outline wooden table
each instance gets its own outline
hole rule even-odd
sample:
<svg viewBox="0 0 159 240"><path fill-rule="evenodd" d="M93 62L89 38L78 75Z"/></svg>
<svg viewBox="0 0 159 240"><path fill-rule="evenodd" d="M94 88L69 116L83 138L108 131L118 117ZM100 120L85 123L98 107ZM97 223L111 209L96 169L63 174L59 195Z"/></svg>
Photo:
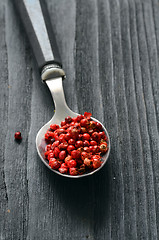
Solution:
<svg viewBox="0 0 159 240"><path fill-rule="evenodd" d="M37 154L35 143L36 134L43 124L50 120L54 112L54 106L47 86L41 83L40 76L26 35L14 8L12 1L0 1L0 120L1 128L0 157L0 240L105 240L131 240L150 239L157 240L159 235L159 83L159 2L155 0L78 0L47 0L52 23L56 36L64 68L67 78L63 83L66 99L70 108L79 113L90 112L106 126L111 138L111 152L109 160L102 170L91 177L72 180L61 177L51 172L41 161ZM14 134L16 130L21 131L23 139L20 145L14 140Z"/></svg>

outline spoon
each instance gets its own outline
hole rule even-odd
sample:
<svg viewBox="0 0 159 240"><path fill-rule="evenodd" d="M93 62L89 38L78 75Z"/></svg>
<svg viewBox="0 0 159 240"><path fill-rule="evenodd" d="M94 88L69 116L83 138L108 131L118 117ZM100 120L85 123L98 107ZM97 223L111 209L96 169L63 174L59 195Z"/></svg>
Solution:
<svg viewBox="0 0 159 240"><path fill-rule="evenodd" d="M16 7L19 13L30 41L41 75L42 81L46 83L52 95L55 105L55 113L51 120L42 127L37 134L36 139L36 146L38 154L44 164L52 171L62 176L73 178L78 178L91 175L98 171L103 167L107 160L109 156L110 150L110 140L109 135L105 127L96 119L91 117L91 119L101 124L108 138L108 151L102 157L102 165L98 168L89 173L85 173L82 175L77 175L75 176L63 174L51 168L48 163L44 156L46 144L44 136L46 132L49 128L51 124L56 124L60 125L61 121L63 121L67 116L74 117L78 116L79 114L72 111L67 105L65 99L62 82L65 77L65 73L62 66L57 45L53 32L50 21L48 12L44 0L15 0Z"/></svg>

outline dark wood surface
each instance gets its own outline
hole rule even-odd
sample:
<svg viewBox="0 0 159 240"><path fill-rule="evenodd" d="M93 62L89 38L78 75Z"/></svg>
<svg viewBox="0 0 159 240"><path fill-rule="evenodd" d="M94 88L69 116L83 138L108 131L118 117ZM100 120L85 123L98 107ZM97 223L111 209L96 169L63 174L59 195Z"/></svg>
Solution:
<svg viewBox="0 0 159 240"><path fill-rule="evenodd" d="M68 0L47 0L52 23L56 36L64 68L67 78L63 83L66 99L70 108L77 112L82 113L89 111L106 126L111 138L111 152L109 160L103 169L91 177L74 180L63 178L53 173L42 163L37 154L35 143L35 138L38 131L52 116L54 112L54 106L48 89L41 81L26 35L14 8L12 0L0 1L0 125L1 129L0 158L0 240L32 240L36 239L45 240L111 240L131 240L150 239L157 240L159 236L159 88L159 6L158 0ZM21 131L23 139L20 144L14 141L14 134L17 130Z"/></svg>

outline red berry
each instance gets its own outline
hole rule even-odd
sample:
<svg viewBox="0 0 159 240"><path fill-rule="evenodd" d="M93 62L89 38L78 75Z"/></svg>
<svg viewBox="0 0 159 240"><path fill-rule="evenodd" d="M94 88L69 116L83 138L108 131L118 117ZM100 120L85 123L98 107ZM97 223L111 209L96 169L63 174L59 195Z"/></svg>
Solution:
<svg viewBox="0 0 159 240"><path fill-rule="evenodd" d="M71 138L75 139L75 141L78 137L79 131L77 128L73 128L70 133L71 133Z"/></svg>
<svg viewBox="0 0 159 240"><path fill-rule="evenodd" d="M85 112L84 115L84 117L90 119L90 117L93 115L91 113L87 112Z"/></svg>
<svg viewBox="0 0 159 240"><path fill-rule="evenodd" d="M55 159L56 158L60 157L59 156L60 151L58 147L55 147L54 152Z"/></svg>
<svg viewBox="0 0 159 240"><path fill-rule="evenodd" d="M104 131L100 132L99 133L99 138L101 139L105 139L106 137L106 135Z"/></svg>
<svg viewBox="0 0 159 240"><path fill-rule="evenodd" d="M81 154L84 150L83 151L83 147L79 147L78 149L77 147L77 152L78 150Z"/></svg>
<svg viewBox="0 0 159 240"><path fill-rule="evenodd" d="M66 156L66 152L67 151L63 150L59 153L59 158L60 160L64 160Z"/></svg>
<svg viewBox="0 0 159 240"><path fill-rule="evenodd" d="M17 131L19 132L15 132L14 136L16 140L21 140L22 139L21 134L21 132Z"/></svg>
<svg viewBox="0 0 159 240"><path fill-rule="evenodd" d="M48 131L49 137L49 138L53 139L51 138L54 138L54 133L50 131Z"/></svg>
<svg viewBox="0 0 159 240"><path fill-rule="evenodd" d="M48 140L50 140L54 138L54 133L50 131L47 131L45 135L45 139Z"/></svg>
<svg viewBox="0 0 159 240"><path fill-rule="evenodd" d="M53 131L59 128L60 127L56 124L51 124L50 127L52 131L53 129Z"/></svg>
<svg viewBox="0 0 159 240"><path fill-rule="evenodd" d="M68 162L72 159L71 155L67 155L67 156L64 161L66 164L66 166Z"/></svg>
<svg viewBox="0 0 159 240"><path fill-rule="evenodd" d="M71 133L71 132L74 127L69 125L68 129L67 127L67 132Z"/></svg>
<svg viewBox="0 0 159 240"><path fill-rule="evenodd" d="M76 159L80 158L81 154L80 151L76 150L73 150L71 153L72 158L75 159Z"/></svg>
<svg viewBox="0 0 159 240"><path fill-rule="evenodd" d="M83 145L84 147L88 147L90 144L88 140L84 140Z"/></svg>
<svg viewBox="0 0 159 240"><path fill-rule="evenodd" d="M47 131L45 134L45 140L49 140L49 135ZM17 139L16 135L15 138L16 139Z"/></svg>
<svg viewBox="0 0 159 240"><path fill-rule="evenodd" d="M54 158L50 158L49 162L49 166L53 169L58 169L60 167L60 163Z"/></svg>
<svg viewBox="0 0 159 240"><path fill-rule="evenodd" d="M54 158L54 153L52 152L51 151L48 155L47 159L49 160L50 158Z"/></svg>
<svg viewBox="0 0 159 240"><path fill-rule="evenodd" d="M84 118L84 120L83 118L80 122L80 125L83 127L87 127L89 125L89 121L88 120Z"/></svg>
<svg viewBox="0 0 159 240"><path fill-rule="evenodd" d="M94 146L89 146L90 153L91 152L93 152L94 148Z"/></svg>
<svg viewBox="0 0 159 240"><path fill-rule="evenodd" d="M66 122L65 121L61 121L61 125L62 127L65 126Z"/></svg>
<svg viewBox="0 0 159 240"><path fill-rule="evenodd" d="M90 139L90 135L88 133L84 133L83 136L83 138L81 139L85 140L89 140Z"/></svg>
<svg viewBox="0 0 159 240"><path fill-rule="evenodd" d="M70 133L66 133L65 136L65 140L68 141L71 139L71 134Z"/></svg>
<svg viewBox="0 0 159 240"><path fill-rule="evenodd" d="M96 128L100 131L102 131L103 127L102 126L99 122L96 122Z"/></svg>
<svg viewBox="0 0 159 240"><path fill-rule="evenodd" d="M68 168L68 165L66 163L62 163L61 166L61 168Z"/></svg>
<svg viewBox="0 0 159 240"><path fill-rule="evenodd" d="M65 129L61 128L60 128L56 130L56 132L58 135L58 136L65 133Z"/></svg>
<svg viewBox="0 0 159 240"><path fill-rule="evenodd" d="M52 150L52 144L48 144L45 148L45 152L46 151Z"/></svg>
<svg viewBox="0 0 159 240"><path fill-rule="evenodd" d="M68 144L71 145L75 145L75 140L71 138L70 140L69 138Z"/></svg>
<svg viewBox="0 0 159 240"><path fill-rule="evenodd" d="M45 158L46 160L48 156L48 152L45 152L44 154Z"/></svg>
<svg viewBox="0 0 159 240"><path fill-rule="evenodd" d="M66 131L69 126L69 124L65 124L65 125L61 127Z"/></svg>
<svg viewBox="0 0 159 240"><path fill-rule="evenodd" d="M50 151L45 152L45 154L44 154L46 159L48 159L48 155L53 152L51 151L53 150L48 150Z"/></svg>
<svg viewBox="0 0 159 240"><path fill-rule="evenodd" d="M81 159L84 160L86 158L88 158L88 153L86 152L82 152L81 155Z"/></svg>
<svg viewBox="0 0 159 240"><path fill-rule="evenodd" d="M78 148L83 147L83 141L79 140L77 142L76 140L75 147Z"/></svg>
<svg viewBox="0 0 159 240"><path fill-rule="evenodd" d="M97 153L98 151L99 153L99 148L96 144L94 147L93 154Z"/></svg>
<svg viewBox="0 0 159 240"><path fill-rule="evenodd" d="M70 175L74 175L72 176L78 175L78 172L76 168L74 167L70 168L69 167L69 171Z"/></svg>
<svg viewBox="0 0 159 240"><path fill-rule="evenodd" d="M78 135L78 140L82 140L83 135L81 134Z"/></svg>
<svg viewBox="0 0 159 240"><path fill-rule="evenodd" d="M61 142L59 146L58 146L60 150L65 149L67 149L68 145L68 143L66 142L62 142L62 144Z"/></svg>
<svg viewBox="0 0 159 240"><path fill-rule="evenodd" d="M96 158L94 158L93 161L93 168L96 169L100 167L102 162L100 160Z"/></svg>
<svg viewBox="0 0 159 240"><path fill-rule="evenodd" d="M72 118L69 116L65 118L65 122L67 123L71 123L72 122Z"/></svg>
<svg viewBox="0 0 159 240"><path fill-rule="evenodd" d="M61 142L65 141L65 134L61 134L59 137L59 141Z"/></svg>
<svg viewBox="0 0 159 240"><path fill-rule="evenodd" d="M96 122L94 121L90 121L89 128L91 129L95 129L96 127Z"/></svg>
<svg viewBox="0 0 159 240"><path fill-rule="evenodd" d="M77 119L77 122L79 122L85 117L82 115L78 115L76 119Z"/></svg>
<svg viewBox="0 0 159 240"><path fill-rule="evenodd" d="M91 168L93 163L91 159L87 158L84 159L84 164L89 168Z"/></svg>
<svg viewBox="0 0 159 240"><path fill-rule="evenodd" d="M99 136L98 132L93 132L91 136L93 139L94 140L98 142L99 138Z"/></svg>
<svg viewBox="0 0 159 240"><path fill-rule="evenodd" d="M94 146L97 145L97 142L93 140L91 142L90 140L90 145Z"/></svg>
<svg viewBox="0 0 159 240"><path fill-rule="evenodd" d="M94 131L93 129L88 129L88 133L91 135Z"/></svg>
<svg viewBox="0 0 159 240"><path fill-rule="evenodd" d="M90 151L89 147L85 147L82 149L86 152L90 152Z"/></svg>
<svg viewBox="0 0 159 240"><path fill-rule="evenodd" d="M59 146L59 142L60 143L57 139L57 141L55 141L52 145L53 150L55 147Z"/></svg>
<svg viewBox="0 0 159 240"><path fill-rule="evenodd" d="M68 168L62 167L61 167L58 169L60 173L65 174L68 172Z"/></svg>
<svg viewBox="0 0 159 240"><path fill-rule="evenodd" d="M73 122L77 122L77 117L73 117L72 120Z"/></svg>
<svg viewBox="0 0 159 240"><path fill-rule="evenodd" d="M100 155L94 155L91 157L92 160L97 159L95 160L100 160L101 159Z"/></svg>
<svg viewBox="0 0 159 240"><path fill-rule="evenodd" d="M73 160L68 161L67 165L69 168L76 167L77 163L76 161L72 159Z"/></svg>
<svg viewBox="0 0 159 240"><path fill-rule="evenodd" d="M78 129L80 129L80 123L74 123L74 127Z"/></svg>
<svg viewBox="0 0 159 240"><path fill-rule="evenodd" d="M87 129L85 127L81 127L81 130L80 131L82 134L87 132Z"/></svg>
<svg viewBox="0 0 159 240"><path fill-rule="evenodd" d="M101 152L102 153L106 153L108 149L107 147L107 143L105 142L104 144L104 142L100 144L99 148Z"/></svg>
<svg viewBox="0 0 159 240"><path fill-rule="evenodd" d="M78 170L78 172L81 176L81 174L85 173L86 170L85 165L86 164L81 164Z"/></svg>
<svg viewBox="0 0 159 240"><path fill-rule="evenodd" d="M98 148L98 146L96 145L94 146L89 146L90 153L91 151L93 155L94 154L97 152Z"/></svg>
<svg viewBox="0 0 159 240"><path fill-rule="evenodd" d="M55 141L58 141L59 138L58 134L54 134L54 137Z"/></svg>
<svg viewBox="0 0 159 240"><path fill-rule="evenodd" d="M68 153L71 154L71 150L72 151L76 148L72 145L69 145L67 148Z"/></svg>

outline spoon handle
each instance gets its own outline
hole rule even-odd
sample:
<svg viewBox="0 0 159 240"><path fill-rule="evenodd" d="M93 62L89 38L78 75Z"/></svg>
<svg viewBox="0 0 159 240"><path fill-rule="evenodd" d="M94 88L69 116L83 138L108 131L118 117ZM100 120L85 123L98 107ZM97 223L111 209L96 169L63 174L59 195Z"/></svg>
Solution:
<svg viewBox="0 0 159 240"><path fill-rule="evenodd" d="M23 23L25 30L27 34L37 62L40 71L41 71L43 67L47 66L49 64L54 64L58 66L58 67L62 67L61 61L56 41L51 24L47 7L44 0L15 0L15 5L19 13L21 19Z"/></svg>

